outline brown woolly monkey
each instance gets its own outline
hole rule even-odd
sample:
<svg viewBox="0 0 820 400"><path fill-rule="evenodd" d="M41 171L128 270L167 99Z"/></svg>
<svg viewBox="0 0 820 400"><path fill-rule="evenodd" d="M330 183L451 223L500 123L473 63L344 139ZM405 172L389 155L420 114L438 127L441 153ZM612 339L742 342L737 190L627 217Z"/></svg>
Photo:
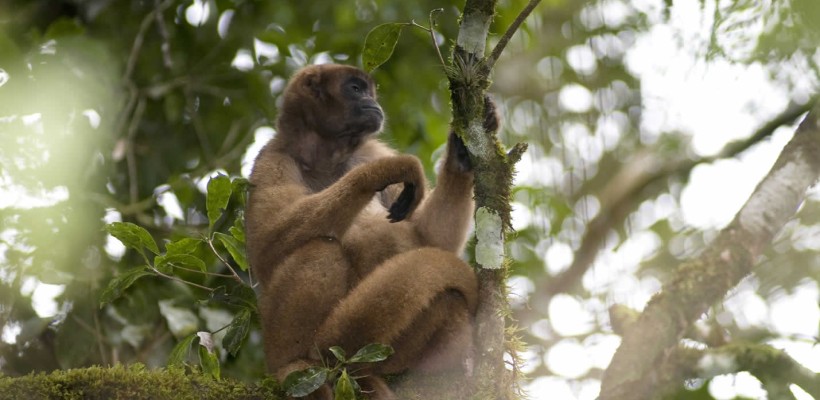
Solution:
<svg viewBox="0 0 820 400"><path fill-rule="evenodd" d="M338 65L308 66L294 75L284 92L275 136L259 153L250 178L251 188L246 215L248 255L252 269L260 283L259 306L268 369L280 380L290 373L331 358L328 347L340 346L349 354L370 343L391 344L396 354L357 373L370 375L358 382L371 398L387 399L395 397L379 375L416 371L458 370L463 367L472 350L472 322L477 302L477 282L474 272L457 256L465 243L473 208L472 196L473 174L465 146L456 135L451 134L436 188L426 196L426 182L420 162L413 156L398 154L374 137L381 131L384 115L376 99L375 86L369 75L354 67ZM487 100L485 129L496 130L498 125L494 105ZM332 398L330 387L323 386L313 398Z"/></svg>

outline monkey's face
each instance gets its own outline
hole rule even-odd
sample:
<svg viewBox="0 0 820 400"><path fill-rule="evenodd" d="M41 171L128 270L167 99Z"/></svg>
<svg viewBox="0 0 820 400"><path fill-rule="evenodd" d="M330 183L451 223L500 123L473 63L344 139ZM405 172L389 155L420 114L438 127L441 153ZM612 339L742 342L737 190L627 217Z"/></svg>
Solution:
<svg viewBox="0 0 820 400"><path fill-rule="evenodd" d="M374 84L369 77L359 72L359 70L345 76L339 76L331 89L333 99L338 104L327 108L333 110L334 118L328 118L325 122L325 130L326 138L342 141L351 141L350 145L355 146L364 138L380 131L384 120L384 114L376 99Z"/></svg>
<svg viewBox="0 0 820 400"><path fill-rule="evenodd" d="M316 134L335 149L342 150L352 150L369 137L380 132L384 119L384 114L376 99L375 85L369 75L363 71L351 66L326 64L305 67L293 77L285 91L283 104L280 110L279 129L282 133L291 134L308 131Z"/></svg>
<svg viewBox="0 0 820 400"><path fill-rule="evenodd" d="M354 130L358 129L365 133L373 133L381 130L384 115L382 109L376 100L374 85L369 81L356 76L350 76L343 84L340 91L349 106L350 128Z"/></svg>

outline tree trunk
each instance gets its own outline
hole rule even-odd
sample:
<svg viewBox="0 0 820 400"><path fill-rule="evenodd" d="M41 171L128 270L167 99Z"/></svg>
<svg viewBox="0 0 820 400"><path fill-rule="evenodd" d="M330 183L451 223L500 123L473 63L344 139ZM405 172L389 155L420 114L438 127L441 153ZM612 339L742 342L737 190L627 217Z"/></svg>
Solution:
<svg viewBox="0 0 820 400"><path fill-rule="evenodd" d="M632 400L661 398L683 386L673 377L681 375L660 366L677 365L672 359L687 328L747 275L758 258L777 232L790 220L804 199L807 188L814 184L820 176L820 102L817 102L800 125L792 140L788 143L769 173L758 186L732 222L725 228L701 256L680 266L676 274L650 302L637 321L624 328L623 341L603 377L600 400L628 399Z"/></svg>
<svg viewBox="0 0 820 400"><path fill-rule="evenodd" d="M458 136L463 139L468 149L475 172L476 225L475 258L480 287L480 305L477 313L475 366L473 379L475 398L505 399L513 397L516 377L505 365L504 356L507 345L505 338L505 319L509 314L505 284L507 264L504 253L505 232L510 226L510 197L514 165L526 147L518 144L508 156L504 151L494 132L486 132L483 127L486 91L490 83L489 76L496 58L520 22L512 26L489 58L485 56L485 46L490 25L495 12L496 0L467 0L461 20L459 33L448 70L453 112L452 126ZM522 21L529 14L530 8L519 16Z"/></svg>

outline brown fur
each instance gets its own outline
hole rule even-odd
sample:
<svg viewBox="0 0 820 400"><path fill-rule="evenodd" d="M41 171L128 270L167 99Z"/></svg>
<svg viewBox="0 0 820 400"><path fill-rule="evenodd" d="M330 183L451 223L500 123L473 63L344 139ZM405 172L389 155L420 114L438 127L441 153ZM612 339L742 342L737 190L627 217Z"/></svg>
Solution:
<svg viewBox="0 0 820 400"><path fill-rule="evenodd" d="M246 216L249 260L261 287L259 303L268 369L281 379L291 372L333 357L326 350L332 346L340 346L349 354L370 343L390 344L397 351L387 361L370 366L364 373L372 375L362 382L372 398L394 398L378 375L417 370L431 371L462 368L472 349L471 325L477 302L477 283L474 271L455 255L463 250L472 212L472 173L463 144L452 133L437 187L427 197L422 167L416 157L400 155L373 137L381 130L382 113L373 109L376 97L373 82L367 74L352 67L336 65L308 66L295 75L286 89L277 124L277 134L259 153L250 179L252 187ZM357 93L350 82L365 82L366 92ZM314 397L327 399L331 391L325 386Z"/></svg>

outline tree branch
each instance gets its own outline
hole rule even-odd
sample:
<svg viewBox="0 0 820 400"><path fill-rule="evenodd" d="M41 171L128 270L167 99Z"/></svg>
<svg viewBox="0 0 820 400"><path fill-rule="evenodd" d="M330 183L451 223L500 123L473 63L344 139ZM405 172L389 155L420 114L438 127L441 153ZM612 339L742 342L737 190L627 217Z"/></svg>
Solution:
<svg viewBox="0 0 820 400"><path fill-rule="evenodd" d="M491 70L498 59L511 38L534 9L540 2L542 0L531 0L519 14L501 37L488 58L487 63L487 68Z"/></svg>
<svg viewBox="0 0 820 400"><path fill-rule="evenodd" d="M791 104L782 112L761 126L751 135L745 139L728 143L717 155L692 159L681 159L668 161L663 165L663 159L654 150L638 153L613 177L599 194L602 209L588 224L585 234L569 268L549 280L543 290L550 296L569 291L576 287L586 272L593 264L610 230L621 225L631 212L645 200L655 195L657 191L647 191L648 187L674 176L687 176L695 166L705 163L710 163L721 159L734 157L770 136L779 127L793 123L798 117L809 111L814 101L804 104Z"/></svg>
<svg viewBox="0 0 820 400"><path fill-rule="evenodd" d="M790 220L804 198L806 189L815 183L820 175L820 129L817 122L820 117L820 103L816 103L799 127L793 138L785 147L769 173L758 186L730 225L723 229L716 239L700 257L680 265L675 275L649 303L637 322L627 328L623 340L602 380L601 400L661 398L678 386L673 374L664 374L653 367L658 362L666 362L674 351L684 331L713 304L724 297L725 293L751 272L751 268L765 247L786 222Z"/></svg>
<svg viewBox="0 0 820 400"><path fill-rule="evenodd" d="M707 379L720 375L747 371L759 379L767 390L785 387L792 383L796 384L815 398L820 398L820 375L804 367L783 351L764 344L742 343L736 343L712 349L705 350L689 348L680 348L675 352L673 369L678 371L678 380L698 378ZM780 398L769 392L769 398Z"/></svg>

